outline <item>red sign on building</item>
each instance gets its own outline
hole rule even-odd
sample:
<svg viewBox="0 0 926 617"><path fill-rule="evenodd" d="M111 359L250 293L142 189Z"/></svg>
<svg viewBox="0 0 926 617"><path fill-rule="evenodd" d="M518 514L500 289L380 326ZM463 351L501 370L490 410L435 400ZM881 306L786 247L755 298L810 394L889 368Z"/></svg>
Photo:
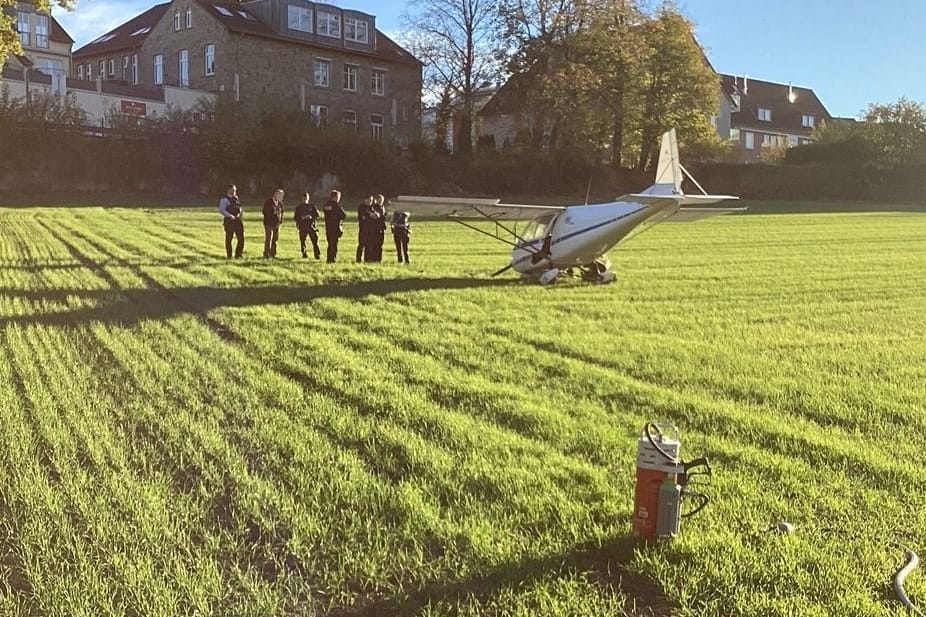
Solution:
<svg viewBox="0 0 926 617"><path fill-rule="evenodd" d="M146 116L146 104L140 102L120 100L122 113L138 116Z"/></svg>

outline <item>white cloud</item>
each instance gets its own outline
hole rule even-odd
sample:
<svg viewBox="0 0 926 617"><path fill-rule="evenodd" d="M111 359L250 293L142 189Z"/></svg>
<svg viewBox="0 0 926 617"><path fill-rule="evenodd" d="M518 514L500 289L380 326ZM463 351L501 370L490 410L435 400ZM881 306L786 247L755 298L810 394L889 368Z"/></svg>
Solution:
<svg viewBox="0 0 926 617"><path fill-rule="evenodd" d="M52 10L54 16L75 41L74 50L78 49L87 43L136 16L157 3L157 0L78 0L75 10L70 12L56 7Z"/></svg>

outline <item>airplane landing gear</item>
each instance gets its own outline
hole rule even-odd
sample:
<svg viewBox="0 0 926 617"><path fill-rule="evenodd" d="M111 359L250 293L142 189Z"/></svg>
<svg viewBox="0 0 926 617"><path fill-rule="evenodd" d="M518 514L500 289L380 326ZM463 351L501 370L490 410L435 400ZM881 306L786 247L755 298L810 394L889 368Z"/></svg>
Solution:
<svg viewBox="0 0 926 617"><path fill-rule="evenodd" d="M560 274L560 270L555 268L546 271L541 274L538 278L539 283L545 286L551 284L558 278Z"/></svg>
<svg viewBox="0 0 926 617"><path fill-rule="evenodd" d="M581 267L583 280L591 282L610 283L617 279L614 272L610 270L610 262L607 258L603 258Z"/></svg>

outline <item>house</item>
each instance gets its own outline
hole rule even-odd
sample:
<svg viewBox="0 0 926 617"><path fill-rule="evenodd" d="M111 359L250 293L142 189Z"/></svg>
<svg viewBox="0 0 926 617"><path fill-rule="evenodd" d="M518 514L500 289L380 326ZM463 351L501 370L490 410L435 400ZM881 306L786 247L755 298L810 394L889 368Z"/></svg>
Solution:
<svg viewBox="0 0 926 617"><path fill-rule="evenodd" d="M18 2L6 12L13 18L18 37L23 48L22 54L8 58L7 62L15 69L21 70L33 68L52 78L53 86L57 91L63 87L65 78L70 74L72 45L74 41L54 17L37 12L33 2Z"/></svg>
<svg viewBox="0 0 926 617"><path fill-rule="evenodd" d="M732 103L730 119L730 140L738 145L740 162L755 162L760 160L763 150L776 147L787 148L812 142L814 129L832 121L832 117L812 89L730 75L721 74L722 88L729 96Z"/></svg>
<svg viewBox="0 0 926 617"><path fill-rule="evenodd" d="M345 8L302 0L251 0L247 2L204 0L174 0L155 6L74 52L74 76L96 78L102 69L105 79L120 79L141 85L166 85L212 92L224 100L237 103L256 117L265 109L306 112L320 128L334 126L362 132L374 139L406 144L420 136L422 64L412 55L375 28L375 16Z"/></svg>

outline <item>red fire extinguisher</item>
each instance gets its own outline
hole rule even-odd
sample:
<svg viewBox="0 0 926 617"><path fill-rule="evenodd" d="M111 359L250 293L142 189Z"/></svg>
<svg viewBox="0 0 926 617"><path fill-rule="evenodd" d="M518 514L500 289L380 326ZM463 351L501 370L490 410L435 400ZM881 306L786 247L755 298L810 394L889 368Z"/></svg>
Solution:
<svg viewBox="0 0 926 617"><path fill-rule="evenodd" d="M677 428L666 423L661 426L647 422L638 444L632 529L634 536L646 539L661 537L672 537L678 533L681 518L693 515L704 507L709 499L706 495L692 490L688 487L693 477L699 477L703 482L710 480L711 470L706 457L684 463L680 457L680 440ZM692 506L683 512L682 501L694 502Z"/></svg>

